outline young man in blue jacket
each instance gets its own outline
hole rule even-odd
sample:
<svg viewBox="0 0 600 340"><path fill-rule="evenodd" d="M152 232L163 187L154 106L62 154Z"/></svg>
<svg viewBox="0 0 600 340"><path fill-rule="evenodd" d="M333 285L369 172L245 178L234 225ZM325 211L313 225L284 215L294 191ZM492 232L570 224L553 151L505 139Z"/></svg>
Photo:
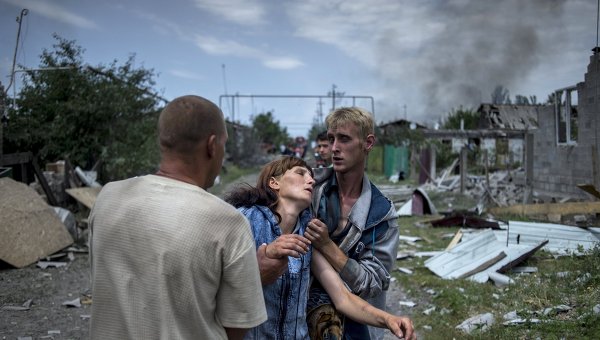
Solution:
<svg viewBox="0 0 600 340"><path fill-rule="evenodd" d="M316 182L312 204L313 214L324 223L310 223L305 235L312 243L327 259L353 293L357 294L376 307L385 310L386 294L390 281L390 273L394 268L399 238L396 211L394 206L368 178L365 172L367 158L375 143L374 122L370 113L358 107L337 108L326 117L327 133L331 147L333 168L314 169ZM340 331L323 328L326 321L337 318L326 294L318 285L312 285L309 302L309 327L319 333L337 333ZM345 339L383 339L383 330L356 323L346 318L343 327Z"/></svg>

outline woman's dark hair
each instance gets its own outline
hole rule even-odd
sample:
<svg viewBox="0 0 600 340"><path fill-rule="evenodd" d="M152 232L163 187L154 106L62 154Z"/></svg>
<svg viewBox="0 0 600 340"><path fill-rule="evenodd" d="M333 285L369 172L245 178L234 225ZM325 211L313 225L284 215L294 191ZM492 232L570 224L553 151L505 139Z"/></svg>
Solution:
<svg viewBox="0 0 600 340"><path fill-rule="evenodd" d="M246 183L239 185L229 192L224 195L224 200L230 204L237 208L242 207L248 207L254 205L262 205L268 207L277 217L279 222L282 218L276 213L275 208L278 202L278 194L269 187L269 182L272 177L277 178L283 175L286 171L298 166L307 168L313 176L311 167L302 159L291 156L283 156L266 164L261 170L255 188Z"/></svg>

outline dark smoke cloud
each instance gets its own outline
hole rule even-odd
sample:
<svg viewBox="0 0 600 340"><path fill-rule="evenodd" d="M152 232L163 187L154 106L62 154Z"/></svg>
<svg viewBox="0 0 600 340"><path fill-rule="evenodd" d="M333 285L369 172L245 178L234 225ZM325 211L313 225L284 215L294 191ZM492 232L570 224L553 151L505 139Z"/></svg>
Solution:
<svg viewBox="0 0 600 340"><path fill-rule="evenodd" d="M378 47L381 77L385 79L384 99L378 104L379 112L401 112L402 101L409 102L415 96L421 98L409 108L409 119L430 123L459 106L476 108L481 102L490 102L493 89L499 84L510 90L531 75L542 58L550 58L560 51L560 41L565 35L566 29L563 23L563 8L565 1L538 0L534 1L491 1L473 0L447 3L442 1L429 9L424 20L442 25L436 34L421 42L418 51L412 55L403 57L404 62L408 56L412 61L409 66L398 62L404 50L395 39L398 33L391 29L379 42ZM407 81L415 93L398 93L397 88L406 87ZM529 96L531 93L516 93L510 92L511 99L518 94Z"/></svg>

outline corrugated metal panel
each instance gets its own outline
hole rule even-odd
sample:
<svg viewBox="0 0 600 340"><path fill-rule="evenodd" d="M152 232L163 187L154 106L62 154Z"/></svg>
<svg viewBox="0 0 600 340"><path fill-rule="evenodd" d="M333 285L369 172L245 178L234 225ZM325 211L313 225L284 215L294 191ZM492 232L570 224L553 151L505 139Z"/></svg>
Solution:
<svg viewBox="0 0 600 340"><path fill-rule="evenodd" d="M485 270L475 274L469 277L470 280L482 283L487 282L491 275L499 270L503 272L510 268L514 267L528 258L532 255L548 241L545 240L537 244L527 245L509 245L505 251L507 255L506 257L497 263Z"/></svg>
<svg viewBox="0 0 600 340"><path fill-rule="evenodd" d="M578 249L580 245L583 250L588 250L593 248L600 240L599 236L600 232L600 228L590 228L586 229L577 227L558 224L514 221L509 221L508 233L509 235L508 240L509 244L520 244L531 245L538 244L546 239L550 242L541 248L554 254L564 255L573 253L580 254ZM506 243L506 231L496 231L497 239ZM505 223L501 227L506 228Z"/></svg>
<svg viewBox="0 0 600 340"><path fill-rule="evenodd" d="M487 268L482 268L482 272L472 275L470 279L480 282L484 282L488 280L488 275L484 273L490 271L495 271L518 259L523 260L522 257L536 248L537 244L532 246L528 245L520 245L512 244L507 247L505 243L498 240L498 239L492 230L486 230L473 235L467 240L460 243L450 250L439 254L429 259L424 263L426 267L437 275L445 279L450 279L459 278L471 272L483 264L497 257L503 252L506 256Z"/></svg>

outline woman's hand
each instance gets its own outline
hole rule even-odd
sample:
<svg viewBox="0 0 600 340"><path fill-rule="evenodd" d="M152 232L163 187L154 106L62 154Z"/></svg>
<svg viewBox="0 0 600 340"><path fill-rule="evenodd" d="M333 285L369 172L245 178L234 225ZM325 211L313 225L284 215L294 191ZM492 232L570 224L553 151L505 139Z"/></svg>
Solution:
<svg viewBox="0 0 600 340"><path fill-rule="evenodd" d="M308 224L304 235L307 239L311 241L312 245L317 249L321 249L325 246L331 242L327 225L319 219L313 218Z"/></svg>
<svg viewBox="0 0 600 340"><path fill-rule="evenodd" d="M280 259L285 257L290 256L297 258L304 254L306 254L309 248L311 241L304 237L296 234L285 234L280 236L271 243L267 245L266 249L266 256L271 259Z"/></svg>
<svg viewBox="0 0 600 340"><path fill-rule="evenodd" d="M414 334L414 329L413 324L410 318L406 317L397 316L389 314L389 316L385 318L386 326L391 332L399 338L403 338L406 340L416 340L417 338L415 332Z"/></svg>

